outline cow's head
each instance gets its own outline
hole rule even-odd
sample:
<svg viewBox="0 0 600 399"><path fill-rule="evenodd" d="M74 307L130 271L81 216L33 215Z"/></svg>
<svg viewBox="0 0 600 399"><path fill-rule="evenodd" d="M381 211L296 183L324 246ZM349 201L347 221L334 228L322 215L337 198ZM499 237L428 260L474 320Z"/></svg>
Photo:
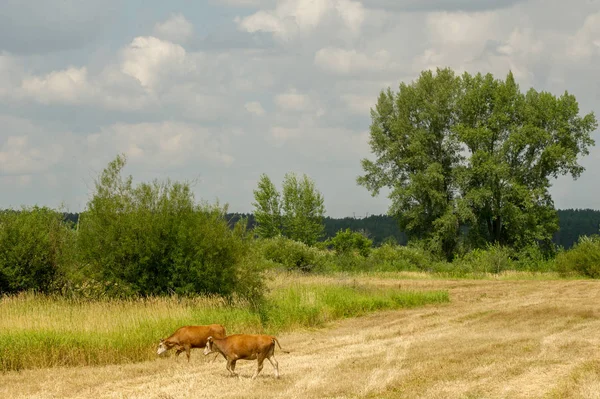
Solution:
<svg viewBox="0 0 600 399"><path fill-rule="evenodd" d="M213 352L212 346L213 344L213 337L211 336L209 336L206 341L206 345L204 349L204 355L207 355Z"/></svg>
<svg viewBox="0 0 600 399"><path fill-rule="evenodd" d="M164 339L160 339L160 340L157 351L157 355L160 355L168 350L169 348L166 343Z"/></svg>

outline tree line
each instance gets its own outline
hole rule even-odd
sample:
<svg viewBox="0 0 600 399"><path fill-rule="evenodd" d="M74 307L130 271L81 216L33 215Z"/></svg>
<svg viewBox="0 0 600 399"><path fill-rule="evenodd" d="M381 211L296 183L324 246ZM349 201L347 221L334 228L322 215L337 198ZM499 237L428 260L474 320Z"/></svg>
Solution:
<svg viewBox="0 0 600 399"><path fill-rule="evenodd" d="M368 217L360 218L351 217L335 218L327 216L323 217L324 234L322 240L326 240L335 237L338 232L347 229L357 232L361 232L373 242L373 246L380 246L384 243L389 242L405 246L408 242L407 235L401 231L396 219L388 215L369 215ZM590 236L600 233L600 210L588 209L558 209L559 229L553 234L552 242L556 245L565 249L571 248L581 236ZM248 229L253 230L257 224L255 217L252 213L226 213L224 216L231 230L241 220L247 220ZM76 225L79 213L64 213L64 218Z"/></svg>

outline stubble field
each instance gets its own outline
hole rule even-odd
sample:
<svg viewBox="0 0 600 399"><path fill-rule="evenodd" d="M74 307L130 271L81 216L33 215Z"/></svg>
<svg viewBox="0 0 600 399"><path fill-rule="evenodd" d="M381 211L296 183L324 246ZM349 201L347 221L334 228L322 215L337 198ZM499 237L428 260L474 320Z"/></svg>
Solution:
<svg viewBox="0 0 600 399"><path fill-rule="evenodd" d="M256 368L256 361L239 361L236 368L241 378L229 377L222 357L211 363L213 356L204 357L199 349L194 350L189 365L183 356L170 356L133 364L40 369L0 373L0 397L7 398L351 398L359 397L376 398L600 398L600 286L598 282L581 280L459 280L364 278L362 282L383 286L420 290L448 290L451 302L411 309L384 311L362 317L330 323L324 328L279 334L279 341L288 354L275 350L282 378L274 379L272 366L267 361L257 380L249 379Z"/></svg>

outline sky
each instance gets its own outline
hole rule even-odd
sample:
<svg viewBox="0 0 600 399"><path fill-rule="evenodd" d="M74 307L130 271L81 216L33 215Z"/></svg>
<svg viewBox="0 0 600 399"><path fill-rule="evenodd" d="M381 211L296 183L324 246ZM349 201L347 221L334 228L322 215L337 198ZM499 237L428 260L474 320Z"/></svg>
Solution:
<svg viewBox="0 0 600 399"><path fill-rule="evenodd" d="M285 173L308 174L324 197L327 217L344 217L386 213L390 203L385 192L375 197L356 182L362 158L375 159L369 148L370 111L382 89L396 90L401 82L410 83L424 70L447 66L458 72L488 72L501 79L511 70L523 92L532 87L559 95L566 90L578 98L581 115L600 110L600 0L299 0L95 0L2 0L0 7L0 208L40 205L76 212L83 210L93 192L94 180L118 153L128 156L123 175L132 175L135 182L169 179L192 182L196 200L229 204L229 212L252 212L253 192L262 173L266 173L280 190ZM600 133L592 134L598 143L580 163L587 169L578 180L561 176L550 188L557 208L600 208L600 184L596 184L600 163Z"/></svg>

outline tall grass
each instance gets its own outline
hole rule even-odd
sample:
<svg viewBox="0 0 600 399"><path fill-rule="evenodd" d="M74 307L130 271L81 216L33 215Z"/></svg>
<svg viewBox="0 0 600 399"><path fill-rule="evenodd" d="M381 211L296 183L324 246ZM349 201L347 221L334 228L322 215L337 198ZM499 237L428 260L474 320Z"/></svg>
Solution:
<svg viewBox="0 0 600 399"><path fill-rule="evenodd" d="M171 298L154 298L146 299L86 301L28 294L6 297L0 301L0 370L4 371L43 367L93 365L137 362L156 358L155 350L159 339L167 336L181 325L219 323L226 327L228 333L276 333L300 328L317 327L336 319L361 315L376 310L419 306L427 304L449 302L447 291L419 292L352 284L337 285L315 281L304 284L295 278L291 283L278 285L257 309L242 301L230 304L218 297L198 297L193 299Z"/></svg>

